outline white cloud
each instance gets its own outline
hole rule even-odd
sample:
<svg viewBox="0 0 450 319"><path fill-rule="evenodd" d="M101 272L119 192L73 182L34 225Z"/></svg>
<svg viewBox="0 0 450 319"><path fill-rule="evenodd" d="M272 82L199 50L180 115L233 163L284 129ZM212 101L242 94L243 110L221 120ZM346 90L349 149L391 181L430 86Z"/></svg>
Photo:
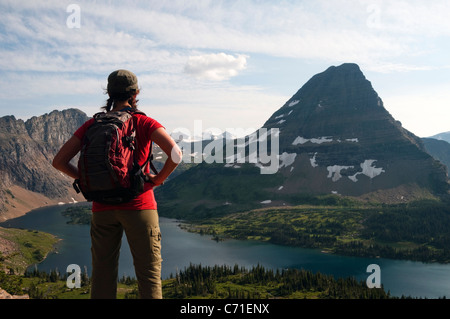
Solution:
<svg viewBox="0 0 450 319"><path fill-rule="evenodd" d="M247 56L241 55L234 56L223 53L216 54L209 54L193 56L190 56L184 70L188 74L193 75L193 76L210 80L219 81L226 80L232 77L237 76L239 72L245 69L247 65Z"/></svg>
<svg viewBox="0 0 450 319"><path fill-rule="evenodd" d="M324 61L328 63L355 62L373 70L386 71L387 67L402 63L392 60L427 54L417 38L432 36L449 36L450 25L445 13L450 11L450 4L442 0L429 1L350 1L346 0L332 1L318 0L313 3L258 1L178 1L163 2L159 1L112 3L108 1L80 1L81 15L81 29L68 29L65 22L68 15L65 6L57 2L48 2L41 6L25 1L18 1L19 5L6 1L0 7L5 12L0 27L6 34L1 36L9 46L20 43L20 50L0 51L5 57L2 61L13 61L9 67L4 64L0 68L45 71L45 66L51 70L87 70L102 67L106 70L113 63L125 61L131 65L146 66L145 59L154 56L153 51L166 49L188 55L190 50L201 50L246 53ZM245 56L237 56L237 66L209 67L207 59L215 60L223 57L207 55L188 62L187 68L191 73L217 80L230 78L245 67ZM165 60L151 65L163 68L172 62ZM9 58L8 53L19 55L16 60ZM120 12L120 19L116 19L117 12ZM416 68L412 60L410 68ZM47 63L53 59L56 63Z"/></svg>
<svg viewBox="0 0 450 319"><path fill-rule="evenodd" d="M450 9L450 3L445 0L435 0L431 1L415 0L400 0L394 1L372 0L368 8L371 8L369 21L376 21L373 27L381 31L389 32L398 34L418 36L431 36L450 35L450 22L448 18L448 13Z"/></svg>

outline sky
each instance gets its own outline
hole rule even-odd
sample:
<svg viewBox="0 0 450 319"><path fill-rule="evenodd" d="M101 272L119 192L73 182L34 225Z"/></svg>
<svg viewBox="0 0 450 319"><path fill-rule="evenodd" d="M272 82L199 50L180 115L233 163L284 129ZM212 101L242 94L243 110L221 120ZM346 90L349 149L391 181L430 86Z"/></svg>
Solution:
<svg viewBox="0 0 450 319"><path fill-rule="evenodd" d="M108 74L117 69L129 69L137 75L141 92L139 96L139 108L163 124L169 132L183 130L194 134L203 131L223 132L229 128L247 130L260 128L271 115L281 107L314 75L344 63L357 63L383 101L386 110L407 129L420 137L426 137L450 130L450 5L449 0L279 0L174 0L122 1L0 0L0 116L12 115L24 120L56 110L78 108L90 116L98 112L107 99L105 92Z"/></svg>

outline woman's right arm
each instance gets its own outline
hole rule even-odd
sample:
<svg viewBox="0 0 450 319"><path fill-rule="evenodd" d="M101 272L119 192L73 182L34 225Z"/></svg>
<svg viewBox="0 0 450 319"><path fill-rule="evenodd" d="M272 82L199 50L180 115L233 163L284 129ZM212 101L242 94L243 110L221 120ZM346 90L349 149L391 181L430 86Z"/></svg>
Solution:
<svg viewBox="0 0 450 319"><path fill-rule="evenodd" d="M82 144L80 139L74 135L62 146L62 147L53 160L52 164L55 168L69 176L75 179L79 178L78 168L69 162L78 154L81 149Z"/></svg>

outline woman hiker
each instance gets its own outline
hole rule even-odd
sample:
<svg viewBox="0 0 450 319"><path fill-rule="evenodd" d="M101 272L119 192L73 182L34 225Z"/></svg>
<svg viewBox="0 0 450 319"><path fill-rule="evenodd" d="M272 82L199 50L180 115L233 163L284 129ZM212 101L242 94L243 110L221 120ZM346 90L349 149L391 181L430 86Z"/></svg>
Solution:
<svg viewBox="0 0 450 319"><path fill-rule="evenodd" d="M156 202L153 191L154 187L162 184L175 169L181 160L181 150L159 122L139 112L132 113L136 134L138 148L137 157L138 165L143 165L147 161L153 141L166 153L168 157L159 173L151 174L147 166L145 173L148 181L144 186L144 192L127 203L110 205L93 201L92 207L91 236L92 271L91 280L91 299L116 299L119 254L123 232L125 231L132 255L138 284L139 296L143 299L162 299L161 274L161 236ZM137 77L132 72L125 70L118 70L111 73L108 78L107 92L109 96L107 103L103 108L107 113L126 110L137 111L137 96L139 92ZM95 119L90 119L79 128L74 134L62 147L53 160L53 166L62 172L75 179L79 179L80 175L78 168L69 162L81 151L84 136L88 128L94 123Z"/></svg>

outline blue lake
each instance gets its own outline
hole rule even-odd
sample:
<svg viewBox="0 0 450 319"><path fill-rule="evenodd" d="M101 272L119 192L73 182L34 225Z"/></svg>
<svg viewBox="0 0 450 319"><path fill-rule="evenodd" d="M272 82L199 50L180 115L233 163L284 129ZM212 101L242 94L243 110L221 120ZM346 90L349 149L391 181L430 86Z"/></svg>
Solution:
<svg viewBox="0 0 450 319"><path fill-rule="evenodd" d="M323 253L317 250L288 247L264 243L249 241L228 240L220 242L213 241L209 236L203 236L187 232L179 228L179 222L171 219L160 218L160 223L162 235L163 279L192 264L241 266L248 267L259 264L269 268L300 268L332 275L336 277L345 277L352 276L359 280L366 281L370 273L366 272L367 266L373 264L379 265L381 270L381 281L386 291L390 291L391 295L436 298L444 296L450 296L450 265L437 264L385 259L376 259L340 256ZM66 206L54 206L35 210L21 217L0 224L3 227L10 227L32 229L51 233L62 239L57 246L57 252L49 255L42 263L37 266L39 270L49 271L57 269L61 272L65 272L68 265L76 264L90 272L91 263L89 225L69 225L66 218L61 213ZM122 245L120 260L119 275L135 276L131 254L125 236Z"/></svg>

